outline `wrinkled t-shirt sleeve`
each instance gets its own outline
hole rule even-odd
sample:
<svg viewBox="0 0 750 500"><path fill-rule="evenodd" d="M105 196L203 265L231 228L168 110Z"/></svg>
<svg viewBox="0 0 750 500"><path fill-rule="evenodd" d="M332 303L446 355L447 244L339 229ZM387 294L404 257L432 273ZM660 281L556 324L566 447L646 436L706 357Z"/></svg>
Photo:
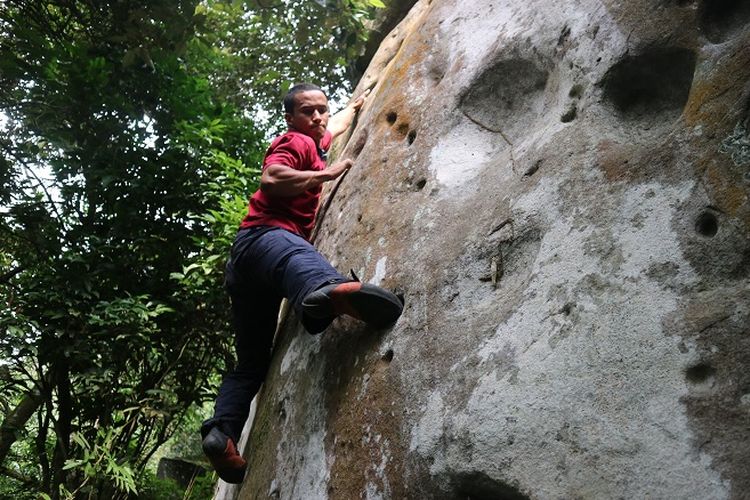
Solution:
<svg viewBox="0 0 750 500"><path fill-rule="evenodd" d="M293 135L288 135L280 137L278 142L270 147L263 163L263 169L271 165L284 165L299 170L303 170L308 161L306 161L307 151L306 144L299 138Z"/></svg>

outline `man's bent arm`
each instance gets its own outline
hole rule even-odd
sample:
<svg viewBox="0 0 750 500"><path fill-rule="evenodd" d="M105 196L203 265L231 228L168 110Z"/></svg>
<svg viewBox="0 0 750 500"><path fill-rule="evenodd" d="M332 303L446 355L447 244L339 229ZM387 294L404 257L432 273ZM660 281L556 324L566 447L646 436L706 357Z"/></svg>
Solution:
<svg viewBox="0 0 750 500"><path fill-rule="evenodd" d="M354 117L361 108L370 92L369 88L363 94L350 104L330 118L327 127L333 138L347 131L351 125Z"/></svg>
<svg viewBox="0 0 750 500"><path fill-rule="evenodd" d="M334 180L342 174L352 166L352 160L347 159L336 163L321 171L300 171L285 165L278 164L270 165L264 169L261 177L260 186L261 191L271 196L288 197L300 194L327 181Z"/></svg>

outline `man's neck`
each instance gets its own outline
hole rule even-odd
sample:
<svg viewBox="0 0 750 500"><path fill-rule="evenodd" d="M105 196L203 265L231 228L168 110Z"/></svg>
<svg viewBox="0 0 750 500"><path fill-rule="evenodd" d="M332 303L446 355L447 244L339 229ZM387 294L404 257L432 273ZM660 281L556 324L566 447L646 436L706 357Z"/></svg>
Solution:
<svg viewBox="0 0 750 500"><path fill-rule="evenodd" d="M303 133L293 127L289 126L291 127L288 127L288 132L293 132L298 133L302 135L307 135L305 136L312 138L316 145L316 147L320 148L320 143L322 140L322 136L320 139L316 139L313 137L309 135Z"/></svg>

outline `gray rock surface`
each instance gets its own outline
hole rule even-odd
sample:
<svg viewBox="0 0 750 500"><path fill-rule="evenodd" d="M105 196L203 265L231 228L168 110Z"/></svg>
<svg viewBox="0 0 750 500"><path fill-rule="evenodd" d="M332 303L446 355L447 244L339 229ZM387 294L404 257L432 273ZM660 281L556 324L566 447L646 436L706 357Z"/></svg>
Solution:
<svg viewBox="0 0 750 500"><path fill-rule="evenodd" d="M407 299L404 317L389 331L376 331L342 317L323 336L307 336L292 313L284 318L269 379L263 390L245 454L252 470L237 497L244 499L397 499L750 498L750 121L750 1L649 0L615 1L420 0L380 47L358 88L374 88L351 137L337 145L338 155L356 158L355 167L327 193L316 243L340 270L354 269L363 280L398 290Z"/></svg>

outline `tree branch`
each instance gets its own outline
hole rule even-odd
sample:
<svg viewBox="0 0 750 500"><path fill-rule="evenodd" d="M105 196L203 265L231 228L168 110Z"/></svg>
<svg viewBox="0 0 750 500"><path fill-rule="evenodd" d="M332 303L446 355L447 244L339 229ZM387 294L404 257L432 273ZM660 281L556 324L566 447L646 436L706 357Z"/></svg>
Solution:
<svg viewBox="0 0 750 500"><path fill-rule="evenodd" d="M35 478L23 475L19 472L15 471L4 466L0 466L0 474L19 482L27 486L33 487L35 490L39 483Z"/></svg>
<svg viewBox="0 0 750 500"><path fill-rule="evenodd" d="M25 266L19 266L1 275L0 276L0 284L4 284L8 282L14 277L21 272L25 270Z"/></svg>

